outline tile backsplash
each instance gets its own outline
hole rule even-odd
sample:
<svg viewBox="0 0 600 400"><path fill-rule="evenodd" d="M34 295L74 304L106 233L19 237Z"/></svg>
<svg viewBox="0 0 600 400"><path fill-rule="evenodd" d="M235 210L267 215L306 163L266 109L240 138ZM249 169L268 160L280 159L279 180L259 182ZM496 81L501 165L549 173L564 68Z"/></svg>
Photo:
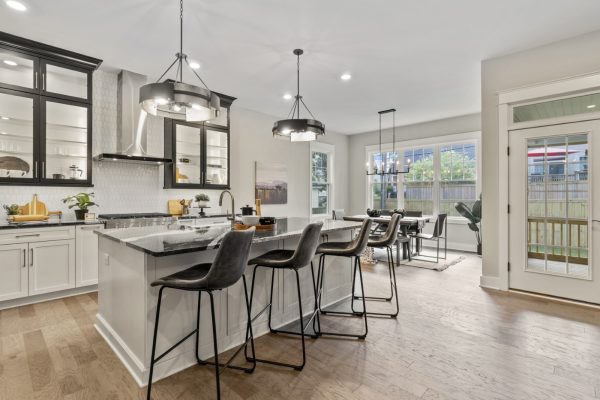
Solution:
<svg viewBox="0 0 600 400"><path fill-rule="evenodd" d="M174 198L191 198L198 191L186 190L162 190L162 167L144 165L107 162L93 162L93 188L48 187L38 186L0 186L0 204L24 204L31 200L34 193L53 211L71 212L61 200L65 197L82 191L95 193L97 202L100 206L93 210L98 213L147 212L167 212L167 199ZM117 151L117 73L101 70L94 72L93 84L93 154ZM162 155L163 118L149 117L148 124L148 149L151 154ZM218 191L209 192L211 204L214 208L218 197ZM4 212L2 208L0 216L4 218ZM221 209L213 208L215 213Z"/></svg>

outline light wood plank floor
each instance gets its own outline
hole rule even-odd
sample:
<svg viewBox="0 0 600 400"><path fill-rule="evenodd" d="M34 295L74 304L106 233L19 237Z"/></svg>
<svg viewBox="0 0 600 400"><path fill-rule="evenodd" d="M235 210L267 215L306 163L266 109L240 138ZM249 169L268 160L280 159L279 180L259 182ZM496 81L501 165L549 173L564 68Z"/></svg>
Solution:
<svg viewBox="0 0 600 400"><path fill-rule="evenodd" d="M404 267L397 269L401 310L397 320L370 318L370 330L366 341L323 339L309 341L307 365L302 373L260 364L253 376L228 370L222 376L223 398L230 399L563 399L575 400L600 398L600 311L483 290L478 287L480 258L469 255L466 260L442 272ZM120 362L92 326L98 297L92 294L0 311L0 399L144 399L146 390L139 389ZM214 374L210 367L193 367L156 384L153 393L156 400L214 398ZM293 359L298 341L280 336L266 336L257 340L257 351L263 356ZM368 291L387 288L387 270L384 264L364 268Z"/></svg>

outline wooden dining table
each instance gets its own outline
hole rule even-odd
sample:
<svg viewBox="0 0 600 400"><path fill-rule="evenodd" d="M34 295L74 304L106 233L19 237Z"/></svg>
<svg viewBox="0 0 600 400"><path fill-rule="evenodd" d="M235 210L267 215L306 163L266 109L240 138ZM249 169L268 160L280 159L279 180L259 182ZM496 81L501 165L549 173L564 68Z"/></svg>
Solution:
<svg viewBox="0 0 600 400"><path fill-rule="evenodd" d="M431 221L434 216L410 217L405 216L400 221L400 229L405 236L408 236L408 231L411 227L418 233L420 233L427 222ZM385 225L391 221L391 216L387 216L371 217L366 214L354 215L344 216L343 219L349 221L361 222L367 219L372 220L374 224ZM415 252L412 254L420 253L421 241L417 238L415 245ZM400 246L396 245L396 256L397 260L400 260ZM408 259L408 255L406 249L403 249L402 259Z"/></svg>

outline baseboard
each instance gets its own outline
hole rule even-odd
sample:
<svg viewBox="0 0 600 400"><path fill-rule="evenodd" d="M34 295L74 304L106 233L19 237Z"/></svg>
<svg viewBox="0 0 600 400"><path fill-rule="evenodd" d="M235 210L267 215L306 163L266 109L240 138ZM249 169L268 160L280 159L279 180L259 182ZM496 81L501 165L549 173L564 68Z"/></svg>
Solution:
<svg viewBox="0 0 600 400"><path fill-rule="evenodd" d="M499 277L482 275L481 277L480 275L480 287L488 288L490 289L501 290L500 279Z"/></svg>
<svg viewBox="0 0 600 400"><path fill-rule="evenodd" d="M24 297L18 299L8 300L0 302L0 310L18 307L33 304L65 298L87 293L96 292L98 288L96 284L95 285L76 288L38 295Z"/></svg>

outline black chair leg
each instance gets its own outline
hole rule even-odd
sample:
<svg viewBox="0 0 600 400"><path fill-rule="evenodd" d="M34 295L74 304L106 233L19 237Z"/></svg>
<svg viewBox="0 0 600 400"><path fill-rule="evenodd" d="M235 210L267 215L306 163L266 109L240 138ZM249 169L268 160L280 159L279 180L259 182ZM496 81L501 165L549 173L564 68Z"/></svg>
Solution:
<svg viewBox="0 0 600 400"><path fill-rule="evenodd" d="M275 269L273 268L272 270L271 285L269 302L268 317L268 326L271 333L276 333L272 326L271 322L272 318L272 307L273 299L274 285L275 273Z"/></svg>
<svg viewBox="0 0 600 400"><path fill-rule="evenodd" d="M156 313L154 332L153 335L153 340L151 358L151 362L148 382L147 393L147 400L151 400L151 393L153 374L155 359L156 347L158 327L159 321L160 311L162 299L162 294L164 287L163 285L159 290L159 294Z"/></svg>
<svg viewBox="0 0 600 400"><path fill-rule="evenodd" d="M325 272L325 255L322 254L320 262L320 270L319 274L321 278L320 288L319 305L319 312L324 315L341 315L361 317L364 313L363 311L355 311L354 306L354 300L359 298L355 296L356 275L356 271L357 267L356 261L352 266L352 278L351 307L352 312L325 310L321 307L321 298L323 289Z"/></svg>
<svg viewBox="0 0 600 400"><path fill-rule="evenodd" d="M212 291L208 291L209 296L210 300L211 314L212 324L214 355L215 372L216 378L217 399L220 399L220 373L218 355L218 347L217 338L216 321L214 307L214 299Z"/></svg>
<svg viewBox="0 0 600 400"><path fill-rule="evenodd" d="M396 282L396 278L395 265L393 259L393 249L390 247L386 247L388 264L391 293L391 297L368 297L370 296L363 297L367 301L391 301L395 296L395 311L391 313L373 312L366 313L370 316L383 316L392 318L396 318L399 312L399 306L397 290ZM358 299L362 298L361 296L354 296Z"/></svg>
<svg viewBox="0 0 600 400"><path fill-rule="evenodd" d="M251 373L254 371L256 367L255 354L255 350L253 332L252 328L251 307L249 300L247 289L247 284L245 275L242 275L243 281L245 299L247 312L247 336L249 331L251 345L252 355L252 368L244 372ZM248 338L246 335L246 339L244 351L246 353Z"/></svg>

